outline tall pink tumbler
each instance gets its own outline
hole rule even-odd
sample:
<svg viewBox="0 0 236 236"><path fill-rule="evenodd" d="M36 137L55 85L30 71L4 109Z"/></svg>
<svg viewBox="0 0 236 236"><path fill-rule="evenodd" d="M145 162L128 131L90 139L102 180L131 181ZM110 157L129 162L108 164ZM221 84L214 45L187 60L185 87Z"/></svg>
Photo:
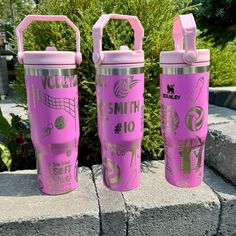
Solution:
<svg viewBox="0 0 236 236"><path fill-rule="evenodd" d="M165 156L165 175L166 179L169 183L178 187L182 187L189 188L197 186L202 182L203 176L205 142L207 133L208 113L208 91L209 77L210 53L208 49L196 50L195 42L196 34L196 25L192 14L178 16L174 21L173 30L173 36L175 47L174 51L161 52L160 57L160 63L162 70L160 77L161 115L161 129L164 142ZM183 38L185 47L183 50Z"/></svg>
<svg viewBox="0 0 236 236"><path fill-rule="evenodd" d="M31 126L31 135L34 146L36 150L38 177L39 188L44 193L54 195L62 194L71 191L77 187L77 176L78 162L77 158L78 152L79 128L78 109L78 92L77 83L76 64L80 64L82 59L80 51L80 34L78 29L66 16L60 15L55 16L43 15L29 15L20 23L16 30L18 49L18 61L24 64L28 107ZM23 32L32 21L65 21L76 33L76 52L66 51L58 51L53 47L47 47L45 51L23 51Z"/></svg>
<svg viewBox="0 0 236 236"><path fill-rule="evenodd" d="M124 15L111 14L102 15L93 28L93 44L94 46L93 59L96 69L96 85L97 105L98 127L98 132L101 145L103 173L103 181L106 187L112 190L119 191L127 191L138 187L140 183L141 144L143 135L144 107L144 53L142 49L142 42L144 31L140 22L137 17ZM128 20L134 31L134 50L130 50L127 46L121 46L119 51L102 51L102 39L103 29L110 19L115 19Z"/></svg>

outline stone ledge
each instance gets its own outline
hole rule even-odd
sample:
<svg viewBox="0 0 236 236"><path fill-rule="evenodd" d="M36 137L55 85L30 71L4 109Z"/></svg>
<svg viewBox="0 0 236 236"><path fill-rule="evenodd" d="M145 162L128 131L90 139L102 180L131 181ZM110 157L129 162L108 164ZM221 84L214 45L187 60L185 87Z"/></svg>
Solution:
<svg viewBox="0 0 236 236"><path fill-rule="evenodd" d="M128 232L132 235L204 235L212 235L217 233L218 224L220 209L220 203L217 197L209 187L204 183L197 188L189 189L185 189L177 188L167 183L164 176L164 164L157 161L154 161L145 168L145 164L144 162L142 177L142 185L137 189L133 191L123 193L128 213Z"/></svg>
<svg viewBox="0 0 236 236"><path fill-rule="evenodd" d="M218 235L236 235L236 188L232 185L220 177L217 173L212 170L208 168L205 168L204 179L204 180L213 190L218 196L219 199L221 203L221 208L220 219L218 229Z"/></svg>
<svg viewBox="0 0 236 236"><path fill-rule="evenodd" d="M100 231L100 224L97 198L93 181L92 182L91 171L87 168L79 168L79 183L80 187L76 190L66 194L57 196L53 196L43 195L39 192L36 177L36 170L30 170L11 172L0 173L0 235L55 235L99 235Z"/></svg>
<svg viewBox="0 0 236 236"><path fill-rule="evenodd" d="M236 170L236 132L235 134L236 127L236 111L226 108L216 106L212 105L209 105L209 117L208 134L206 142L206 149L205 162L211 167L215 169L236 185Z"/></svg>
<svg viewBox="0 0 236 236"><path fill-rule="evenodd" d="M209 88L209 103L219 106L226 107L236 110L236 87L215 87L213 88Z"/></svg>
<svg viewBox="0 0 236 236"><path fill-rule="evenodd" d="M101 217L101 225L104 235L174 235L202 235L213 235L217 233L220 211L220 203L216 194L204 183L197 188L191 189L183 189L177 188L167 183L164 178L164 164L158 161L142 163L142 184L138 189L128 192L119 193L107 190L103 184L101 178L101 166L96 166L93 168L97 174L95 182L99 197ZM108 230L114 227L113 224L119 225L119 234L114 233L117 231ZM112 214L114 216L123 216L114 222L108 217ZM126 217L127 224L124 223Z"/></svg>
<svg viewBox="0 0 236 236"><path fill-rule="evenodd" d="M89 168L79 168L79 188L67 194L58 196L51 196L43 195L38 191L36 179L36 171L19 171L0 174L0 235L89 235L132 235L202 235L234 235L236 227L236 189L211 170L206 167L204 181L198 188L186 189L177 188L167 183L164 178L164 163L159 161L142 163L142 183L138 189L128 192L121 193L111 191L105 188L102 182L101 165L93 166L93 177Z"/></svg>
<svg viewBox="0 0 236 236"><path fill-rule="evenodd" d="M125 205L123 197L121 193L119 192L111 191L108 189L103 185L102 174L102 170L101 165L96 165L94 166L93 167L93 172L98 198L99 203L100 207L101 227L102 235L114 235L125 236L126 234L126 226L127 218Z"/></svg>
<svg viewBox="0 0 236 236"><path fill-rule="evenodd" d="M209 126L219 124L228 123L232 121L236 121L236 111L235 111L231 109L226 108L213 105L209 104L208 124Z"/></svg>

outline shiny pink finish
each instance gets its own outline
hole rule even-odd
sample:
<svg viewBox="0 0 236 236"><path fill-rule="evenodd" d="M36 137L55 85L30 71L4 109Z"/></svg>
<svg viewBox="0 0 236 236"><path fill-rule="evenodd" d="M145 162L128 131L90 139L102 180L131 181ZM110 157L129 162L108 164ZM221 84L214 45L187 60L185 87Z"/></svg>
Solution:
<svg viewBox="0 0 236 236"><path fill-rule="evenodd" d="M79 131L78 104L78 84L76 70L76 64L81 62L79 29L65 16L53 16L32 15L25 17L16 30L17 41L18 47L18 58L20 63L24 63L27 95L27 100L29 111L29 116L31 127L31 138L36 151L39 189L44 193L54 195L62 194L71 191L77 187L78 169L78 153ZM68 23L76 33L76 40L77 52L61 52L52 47L47 47L45 51L23 51L22 33L30 23L34 21L64 21Z"/></svg>
<svg viewBox="0 0 236 236"><path fill-rule="evenodd" d="M105 76L96 76L97 111L98 117L98 132L101 145L103 169L103 181L106 187L116 191L127 191L135 188L139 186L140 182L141 147L143 135L144 111L144 73L140 74L121 75Z"/></svg>
<svg viewBox="0 0 236 236"><path fill-rule="evenodd" d="M143 71L144 63L144 53L142 50L142 41L144 32L141 24L136 16L132 16L113 14L102 15L93 28L93 40L94 49L93 58L96 68L96 88L97 104L98 132L101 145L103 172L103 181L105 186L110 189L116 191L127 191L138 187L140 183L141 146L143 135L144 113L144 75ZM134 50L129 50L127 46L121 46L119 51L102 51L102 35L104 27L110 19L121 19L128 20L134 31Z"/></svg>
<svg viewBox="0 0 236 236"><path fill-rule="evenodd" d="M62 194L71 191L77 187L78 159L77 161L78 152L79 130L78 107L78 100L77 75L68 77L60 76L49 77L41 76L25 76L26 81L27 97L31 127L31 135L34 146L36 150L37 163L39 187L43 193L54 195ZM68 88L62 88L63 85Z"/></svg>
<svg viewBox="0 0 236 236"><path fill-rule="evenodd" d="M175 51L161 52L160 59L160 65L163 71L160 77L161 122L161 129L164 142L165 156L165 176L167 181L175 186L188 188L195 187L201 184L203 178L204 158L205 145L207 133L208 113L208 98L209 76L210 53L208 49L196 50L195 42L196 30L196 26L192 14L178 16L174 21L173 32L173 37L175 45ZM183 36L185 40L185 47L183 50Z"/></svg>
<svg viewBox="0 0 236 236"><path fill-rule="evenodd" d="M204 158L205 143L207 134L208 98L209 72L203 72L205 73L185 74L174 75L166 74L160 74L161 102L161 126L164 143L165 153L165 174L167 182L179 187L193 187L197 186L201 183L203 178Z"/></svg>

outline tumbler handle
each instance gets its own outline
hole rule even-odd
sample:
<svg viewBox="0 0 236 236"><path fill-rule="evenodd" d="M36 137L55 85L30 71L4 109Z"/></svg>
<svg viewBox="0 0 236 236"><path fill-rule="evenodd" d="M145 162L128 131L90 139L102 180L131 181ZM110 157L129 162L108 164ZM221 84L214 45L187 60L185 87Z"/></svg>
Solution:
<svg viewBox="0 0 236 236"><path fill-rule="evenodd" d="M76 63L79 64L82 62L82 57L80 51L80 32L78 28L75 25L67 16L61 15L27 15L23 20L17 27L16 30L17 43L18 49L18 59L19 63L23 63L24 56L23 37L23 33L26 28L34 21L63 21L67 23L76 33Z"/></svg>
<svg viewBox="0 0 236 236"><path fill-rule="evenodd" d="M141 51L142 49L142 43L144 35L144 30L139 20L136 16L117 14L103 14L98 20L93 27L92 33L93 37L93 50L94 48L93 56L93 60L95 64L99 64L103 62L102 43L103 29L106 25L110 19L114 19L127 20L130 24L134 32L134 50L137 51Z"/></svg>
<svg viewBox="0 0 236 236"><path fill-rule="evenodd" d="M183 38L185 41L185 49L184 58L183 58L186 63L191 64L196 61L197 61L197 55L195 42L196 38L196 26L194 18L192 14L187 14L185 15L181 15L177 16L174 20L173 27L173 38L175 46L175 50L179 51L184 49L183 48Z"/></svg>

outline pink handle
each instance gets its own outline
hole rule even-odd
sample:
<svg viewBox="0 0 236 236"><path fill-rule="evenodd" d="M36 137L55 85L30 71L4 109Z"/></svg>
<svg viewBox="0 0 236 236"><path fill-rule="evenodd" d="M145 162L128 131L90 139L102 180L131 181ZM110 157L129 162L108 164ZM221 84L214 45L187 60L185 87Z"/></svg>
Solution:
<svg viewBox="0 0 236 236"><path fill-rule="evenodd" d="M135 51L139 51L142 50L142 43L144 35L144 30L139 20L136 16L125 15L117 14L103 14L95 24L92 31L93 37L93 49L94 47L93 59L94 63L99 64L102 62L103 58L102 47L102 43L103 29L110 19L115 19L128 20L134 32L134 47Z"/></svg>
<svg viewBox="0 0 236 236"><path fill-rule="evenodd" d="M82 57L80 51L80 34L79 30L75 25L67 16L61 15L29 15L24 18L24 20L17 26L16 31L17 42L18 50L18 59L19 63L23 64L23 54L24 50L23 45L23 33L26 28L34 21L63 21L67 23L76 33L76 63L79 64L81 63L82 59Z"/></svg>
<svg viewBox="0 0 236 236"><path fill-rule="evenodd" d="M181 15L175 18L173 26L173 38L175 46L175 50L179 51L184 49L183 48L183 38L184 36L185 44L185 48L184 61L189 64L191 64L197 60L197 55L195 42L196 34L196 26L194 18L192 14L188 14L186 15Z"/></svg>

